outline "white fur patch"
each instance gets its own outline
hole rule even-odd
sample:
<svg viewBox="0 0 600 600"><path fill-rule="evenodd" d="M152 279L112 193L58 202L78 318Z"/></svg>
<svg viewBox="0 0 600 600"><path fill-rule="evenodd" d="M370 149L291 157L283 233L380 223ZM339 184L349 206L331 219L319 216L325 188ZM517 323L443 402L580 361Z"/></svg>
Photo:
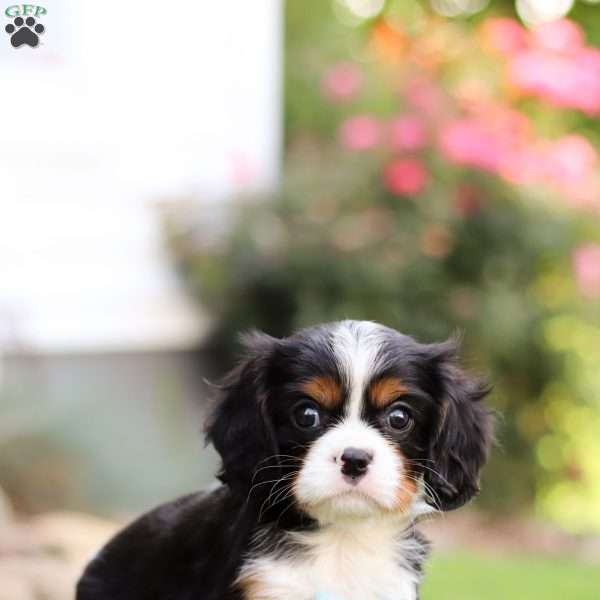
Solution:
<svg viewBox="0 0 600 600"><path fill-rule="evenodd" d="M340 367L348 382L349 388L349 396L346 413L348 417L358 418L361 412L365 389L371 375L378 366L378 356L382 345L384 329L381 325L367 321L342 321L333 333L333 349Z"/></svg>
<svg viewBox="0 0 600 600"><path fill-rule="evenodd" d="M415 600L419 575L411 569L409 560L418 554L420 549L412 539L399 536L397 527L391 529L389 519L359 519L351 523L331 525L312 532L290 535L298 541L303 549L299 554L282 557L266 556L248 561L243 567L239 579L246 591L245 600L313 600L318 593L329 594L344 600Z"/></svg>

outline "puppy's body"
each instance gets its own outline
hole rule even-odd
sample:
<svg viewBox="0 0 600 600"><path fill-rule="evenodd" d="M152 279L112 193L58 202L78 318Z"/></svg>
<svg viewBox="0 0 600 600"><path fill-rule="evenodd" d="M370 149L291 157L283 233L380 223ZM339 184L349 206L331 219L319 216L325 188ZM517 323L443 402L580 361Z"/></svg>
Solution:
<svg viewBox="0 0 600 600"><path fill-rule="evenodd" d="M91 562L78 585L77 599L136 600L159 600L170 598L179 600L214 599L238 600L242 596L228 591L237 566L234 555L241 533L234 515L240 508L232 500L225 487L208 494L200 493L187 496L157 508L138 519L117 535Z"/></svg>
<svg viewBox="0 0 600 600"><path fill-rule="evenodd" d="M122 600L284 600L312 600L320 592L327 591L344 600L416 600L422 565L428 545L413 527L400 520L393 528L387 519L375 519L320 528L306 522L298 515L293 524L289 518L284 529L277 523L254 528L255 522L231 496L226 485L210 493L190 495L157 508L134 522L109 543L91 563L78 587L78 598Z"/></svg>
<svg viewBox="0 0 600 600"><path fill-rule="evenodd" d="M413 526L423 512L456 509L476 493L478 472L486 457L491 434L491 418L480 402L487 389L455 367L451 345L423 345L384 326L363 322L347 321L309 329L282 340L257 335L248 342L249 356L225 381L223 395L207 434L223 458L222 486L210 493L188 496L150 512L115 537L90 564L79 583L77 600L312 600L327 593L341 600L416 600L427 545Z"/></svg>

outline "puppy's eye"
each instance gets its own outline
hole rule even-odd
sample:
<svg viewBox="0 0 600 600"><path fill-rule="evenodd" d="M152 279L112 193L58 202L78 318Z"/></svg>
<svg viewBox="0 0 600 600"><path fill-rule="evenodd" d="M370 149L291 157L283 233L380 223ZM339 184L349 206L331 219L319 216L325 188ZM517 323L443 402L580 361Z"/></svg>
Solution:
<svg viewBox="0 0 600 600"><path fill-rule="evenodd" d="M321 417L319 409L314 403L308 402L303 402L296 407L293 412L293 420L296 426L301 429L308 430L317 429L321 423Z"/></svg>
<svg viewBox="0 0 600 600"><path fill-rule="evenodd" d="M391 429L397 432L406 432L412 428L413 420L407 408L403 406L397 406L391 408L387 416L387 423Z"/></svg>

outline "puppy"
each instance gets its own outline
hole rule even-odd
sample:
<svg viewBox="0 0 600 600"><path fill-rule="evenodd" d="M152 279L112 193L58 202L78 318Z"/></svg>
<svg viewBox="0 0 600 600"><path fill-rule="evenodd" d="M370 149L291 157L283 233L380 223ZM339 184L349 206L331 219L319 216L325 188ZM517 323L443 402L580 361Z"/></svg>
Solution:
<svg viewBox="0 0 600 600"><path fill-rule="evenodd" d="M118 534L90 563L77 586L77 600L316 600L324 597L339 600L416 600L428 544L414 528L416 520L427 512L457 509L477 493L479 472L487 457L493 427L491 414L481 403L489 388L460 370L455 363L455 345L451 342L427 345L373 322L343 321L309 328L283 340L256 333L245 338L247 357L223 382L221 397L206 432L222 458L221 485L210 492L189 495L151 511Z"/></svg>

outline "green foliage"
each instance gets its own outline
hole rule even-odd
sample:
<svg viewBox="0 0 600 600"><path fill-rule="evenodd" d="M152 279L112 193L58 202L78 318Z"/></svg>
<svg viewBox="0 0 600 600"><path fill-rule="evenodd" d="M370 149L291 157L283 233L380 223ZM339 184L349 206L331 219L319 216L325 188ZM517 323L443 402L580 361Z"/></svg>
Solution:
<svg viewBox="0 0 600 600"><path fill-rule="evenodd" d="M531 600L535 599L560 600L567 598L574 600L596 600L600 587L600 571L596 566L577 563L571 559L557 558L536 558L525 556L514 556L510 557L477 555L462 552L437 556L427 565L422 592L422 600Z"/></svg>
<svg viewBox="0 0 600 600"><path fill-rule="evenodd" d="M200 221L190 232L172 231L171 239L181 270L192 291L216 316L214 342L231 357L238 331L256 327L278 337L313 323L344 318L371 319L393 326L424 341L444 339L458 329L465 333L465 352L469 365L489 373L496 386L495 402L503 414L501 438L504 449L497 454L488 479L502 481L502 488L490 485L486 502L507 509L532 501L537 472L531 468L531 443L546 430L543 424L532 439L516 427L519 412L539 405L544 384L557 368L557 358L543 345L542 326L549 311L531 298L535 277L544 265L564 262L570 240L564 221L523 204L495 198L493 202L486 200L486 178L472 179L470 194L479 194L474 214L464 215L446 194L446 182L433 185L426 198L415 200L400 199L389 194L379 183L374 166L350 157L330 157L311 163L302 156L298 173L291 162L282 190L273 197L243 204L227 239L212 243Z"/></svg>
<svg viewBox="0 0 600 600"><path fill-rule="evenodd" d="M495 511L535 510L572 529L600 528L600 465L592 457L600 455L600 441L595 433L600 417L600 378L596 375L600 334L598 305L581 298L572 273L572 252L578 245L600 240L597 215L578 212L560 194L540 185L509 185L509 179L450 164L436 148L435 136L443 118L461 115L460 89L463 82L483 82L485 91L507 112L489 112L532 131L531 145L577 131L591 144L596 141L598 123L589 116L522 98L514 102L497 76L503 71L497 58L484 55L475 28L481 24L482 17L449 25L435 18L428 21L417 38L408 43L403 32L384 30L400 48L401 60L375 62L364 50L381 33L373 22L342 28L332 2L311 1L287 4L286 30L285 118L287 155L281 188L269 197L244 199L233 212L227 234L216 238L210 215L188 215L168 223L168 236L180 273L194 296L215 316L212 346L231 364L238 331L256 327L278 337L309 324L345 318L377 320L427 341L444 339L457 330L464 332L464 355L467 365L488 375L495 387L492 402L501 415L498 447L485 474L481 504ZM427 144L394 152L384 141L356 153L334 151L336 130L346 117L366 110L380 126L392 117L415 109L403 105L402 87L415 73L415 66L432 55L421 51L435 35L446 41L426 75L441 95L441 105L429 115ZM320 76L331 62L349 58L365 63L360 93L335 105L325 102L320 91ZM421 164L429 179L412 197L402 196L382 176L391 160L408 158ZM591 42L596 39L596 19L585 26ZM505 1L500 7L508 15L514 4ZM409 5L387 2L388 10ZM578 8L577 15L588 15L587 8Z"/></svg>

